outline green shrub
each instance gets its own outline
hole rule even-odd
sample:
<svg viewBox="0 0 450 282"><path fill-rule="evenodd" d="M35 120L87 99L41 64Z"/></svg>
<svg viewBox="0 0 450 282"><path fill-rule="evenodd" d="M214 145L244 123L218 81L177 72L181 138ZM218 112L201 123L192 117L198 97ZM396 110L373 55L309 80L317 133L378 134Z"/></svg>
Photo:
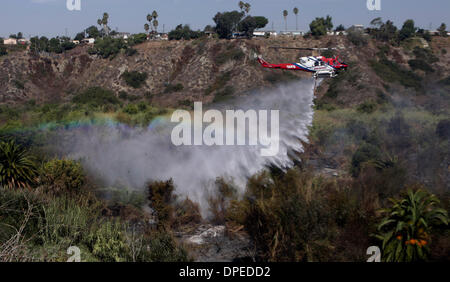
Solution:
<svg viewBox="0 0 450 282"><path fill-rule="evenodd" d="M129 252L128 247L126 243L126 237L124 226L121 222L112 220L111 221L107 221L101 224L99 228L91 234L89 236L88 242L92 254L104 262L123 262L127 260L127 256Z"/></svg>
<svg viewBox="0 0 450 282"><path fill-rule="evenodd" d="M408 63L410 67L414 70L422 70L428 73L434 72L434 70L426 61L419 59L415 59L413 60L409 60Z"/></svg>
<svg viewBox="0 0 450 282"><path fill-rule="evenodd" d="M373 113L376 109L376 104L374 102L370 101L366 101L358 106L357 110L359 111L357 112L369 114Z"/></svg>
<svg viewBox="0 0 450 282"><path fill-rule="evenodd" d="M44 164L42 170L40 178L40 184L46 192L55 195L65 195L70 194L74 195L79 194L85 181L85 175L81 163L76 161L65 159L54 159Z"/></svg>
<svg viewBox="0 0 450 282"><path fill-rule="evenodd" d="M120 76L123 78L127 85L132 87L136 89L140 88L144 85L146 80L148 76L147 73L143 72L134 71L130 72L126 71Z"/></svg>
<svg viewBox="0 0 450 282"><path fill-rule="evenodd" d="M102 57L103 58L113 58L123 50L125 50L128 48L124 40L122 39L114 39L110 37L109 37L102 38L98 38L96 39L94 47L90 49L89 53L92 54L96 54Z"/></svg>
<svg viewBox="0 0 450 282"><path fill-rule="evenodd" d="M178 92L183 90L184 88L184 86L180 83L178 83L174 85L171 84L167 85L167 86L164 92L167 93Z"/></svg>
<svg viewBox="0 0 450 282"><path fill-rule="evenodd" d="M139 111L137 106L133 104L128 104L123 110L123 112L128 113L126 114L134 115L138 113Z"/></svg>
<svg viewBox="0 0 450 282"><path fill-rule="evenodd" d="M90 205L87 199L82 200L82 201L63 196L64 197L56 197L43 207L43 211L44 215L41 223L39 235L44 245L67 245L67 246L84 243L85 240L88 240L87 236L90 232L91 224L99 218L99 212L100 210Z"/></svg>
<svg viewBox="0 0 450 282"><path fill-rule="evenodd" d="M78 95L73 98L73 102L80 104L88 104L97 107L102 106L107 104L111 104L115 105L120 103L119 99L116 97L112 91L98 87L92 87Z"/></svg>
<svg viewBox="0 0 450 282"><path fill-rule="evenodd" d="M12 140L10 141L0 141L0 186L12 188L28 187L35 182L35 177L37 173L36 167L27 150Z"/></svg>
<svg viewBox="0 0 450 282"><path fill-rule="evenodd" d="M432 228L439 225L448 225L448 215L446 211L438 207L439 201L436 196L425 191L421 190L414 191L409 189L407 193L402 199L391 199L392 205L390 208L381 211L386 215L378 226L379 233L376 237L382 242L382 260L388 262L407 262L424 261L428 258Z"/></svg>
<svg viewBox="0 0 450 282"><path fill-rule="evenodd" d="M367 143L363 143L356 151L353 155L352 157L351 164L351 172L353 176L358 176L360 172L363 163L365 163L369 161L375 161L380 159L381 155L380 149L377 147L371 144Z"/></svg>
<svg viewBox="0 0 450 282"><path fill-rule="evenodd" d="M422 89L422 81L421 77L417 75L410 71L406 70L400 66L396 63L383 58L379 61L374 60L370 61L370 65L377 75L384 80L388 82L397 82L401 83L404 87L412 87L418 90Z"/></svg>

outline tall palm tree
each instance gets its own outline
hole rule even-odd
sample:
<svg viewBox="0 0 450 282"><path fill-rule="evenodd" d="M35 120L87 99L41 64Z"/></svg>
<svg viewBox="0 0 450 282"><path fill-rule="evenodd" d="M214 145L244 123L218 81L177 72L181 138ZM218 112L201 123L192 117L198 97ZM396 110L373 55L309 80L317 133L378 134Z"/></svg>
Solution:
<svg viewBox="0 0 450 282"><path fill-rule="evenodd" d="M108 26L109 14L105 12L103 15L102 22L104 31L105 31L108 36L109 34L109 28Z"/></svg>
<svg viewBox="0 0 450 282"><path fill-rule="evenodd" d="M156 10L155 9L152 13L152 15L151 15L153 19L153 27L155 28L154 30L155 32L158 25L158 20L157 22L158 14ZM156 26L155 24L156 21Z"/></svg>
<svg viewBox="0 0 450 282"><path fill-rule="evenodd" d="M11 140L12 141L0 141L0 186L5 186L10 188L17 187L29 187L30 184L34 183L34 179L37 173L36 167L25 149L20 146Z"/></svg>
<svg viewBox="0 0 450 282"><path fill-rule="evenodd" d="M238 4L239 7L241 11L243 11L245 6L245 3L242 1L241 0Z"/></svg>
<svg viewBox="0 0 450 282"><path fill-rule="evenodd" d="M375 236L382 241L383 256L383 260L389 262L407 262L425 260L429 251L430 234L432 227L442 224L448 225L448 217L447 213L444 209L438 208L439 201L436 196L425 191L421 190L413 191L409 190L403 199L389 199L392 203L392 207L381 211L387 215L378 226L379 233Z"/></svg>
<svg viewBox="0 0 450 282"><path fill-rule="evenodd" d="M298 30L298 16L299 10L296 6L293 10L294 13L296 17L296 30Z"/></svg>
<svg viewBox="0 0 450 282"><path fill-rule="evenodd" d="M148 23L147 22L144 26L144 28L147 34L148 34L150 27Z"/></svg>
<svg viewBox="0 0 450 282"><path fill-rule="evenodd" d="M283 11L283 15L285 22L285 29L287 32L287 21L288 11L286 10Z"/></svg>
<svg viewBox="0 0 450 282"><path fill-rule="evenodd" d="M251 8L251 4L249 3L245 3L244 6L244 10L246 14L249 14Z"/></svg>
<svg viewBox="0 0 450 282"><path fill-rule="evenodd" d="M156 32L157 32L157 29L159 24L158 20L154 19L153 21L153 25Z"/></svg>

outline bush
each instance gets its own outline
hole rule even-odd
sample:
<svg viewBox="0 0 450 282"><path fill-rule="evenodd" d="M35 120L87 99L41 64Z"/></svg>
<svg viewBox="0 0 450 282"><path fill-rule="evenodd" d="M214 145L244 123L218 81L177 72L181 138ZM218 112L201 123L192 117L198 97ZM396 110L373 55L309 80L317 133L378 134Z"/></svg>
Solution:
<svg viewBox="0 0 450 282"><path fill-rule="evenodd" d="M201 37L204 36L204 33L199 31L195 31L191 30L189 25L178 25L176 28L168 33L169 40L179 40L183 39L185 40L196 39Z"/></svg>
<svg viewBox="0 0 450 282"><path fill-rule="evenodd" d="M98 87L92 87L78 95L73 98L73 102L80 104L88 104L92 106L97 107L102 106L108 104L119 104L120 102L118 98L116 97L112 91Z"/></svg>
<svg viewBox="0 0 450 282"><path fill-rule="evenodd" d="M75 195L81 192L82 187L85 182L85 175L81 163L76 161L64 159L54 159L44 164L42 170L40 178L40 184L46 192L50 193L54 195Z"/></svg>
<svg viewBox="0 0 450 282"><path fill-rule="evenodd" d="M441 120L438 124L436 128L436 133L438 136L440 138L444 140L450 140L450 119L445 119L447 120Z"/></svg>
<svg viewBox="0 0 450 282"><path fill-rule="evenodd" d="M426 61L419 59L415 59L413 60L409 60L408 63L410 67L414 70L422 70L428 73L434 72L434 70Z"/></svg>
<svg viewBox="0 0 450 282"><path fill-rule="evenodd" d="M170 84L167 86L164 92L167 93L178 92L183 90L184 88L184 86L180 83L178 83L174 85Z"/></svg>
<svg viewBox="0 0 450 282"><path fill-rule="evenodd" d="M137 114L139 111L136 105L132 104L128 104L123 110L123 112L128 114L133 115Z"/></svg>
<svg viewBox="0 0 450 282"><path fill-rule="evenodd" d="M353 176L358 176L360 172L363 163L365 163L371 161L376 161L380 159L381 155L380 149L372 144L364 143L356 150L352 157L351 164L351 172Z"/></svg>
<svg viewBox="0 0 450 282"><path fill-rule="evenodd" d="M91 252L103 262L123 262L127 260L128 248L126 244L125 231L121 222L117 221L107 221L102 223L98 229L90 235L88 240Z"/></svg>
<svg viewBox="0 0 450 282"><path fill-rule="evenodd" d="M90 54L96 54L106 59L107 58L113 58L123 50L125 50L128 48L124 40L122 39L114 39L110 37L106 37L102 39L98 38L96 39L94 47L90 49Z"/></svg>
<svg viewBox="0 0 450 282"><path fill-rule="evenodd" d="M440 203L436 196L425 191L421 190L414 191L409 189L407 193L402 199L391 199L392 205L390 208L381 211L386 215L378 226L379 233L377 237L382 243L382 247L383 261L390 262L408 262L423 261L427 259L429 252L429 248L432 228L439 225L448 225L448 215L446 211L438 207Z"/></svg>
<svg viewBox="0 0 450 282"><path fill-rule="evenodd" d="M147 183L148 199L150 202L150 206L153 210L158 220L158 225L163 226L171 223L173 218L173 208L171 205L174 199L172 194L174 190L174 185L172 179L166 181L158 181Z"/></svg>
<svg viewBox="0 0 450 282"><path fill-rule="evenodd" d="M357 112L369 114L373 113L376 109L376 105L375 103L370 101L366 101L358 106L357 110L359 111Z"/></svg>
<svg viewBox="0 0 450 282"><path fill-rule="evenodd" d="M26 149L16 143L16 142L12 140L10 141L0 141L0 186L12 188L28 187L35 182L35 178L37 170L35 165Z"/></svg>
<svg viewBox="0 0 450 282"><path fill-rule="evenodd" d="M146 80L148 76L147 73L143 72L134 71L130 72L126 71L120 76L123 78L127 85L132 87L136 89L139 88L140 88L144 85Z"/></svg>

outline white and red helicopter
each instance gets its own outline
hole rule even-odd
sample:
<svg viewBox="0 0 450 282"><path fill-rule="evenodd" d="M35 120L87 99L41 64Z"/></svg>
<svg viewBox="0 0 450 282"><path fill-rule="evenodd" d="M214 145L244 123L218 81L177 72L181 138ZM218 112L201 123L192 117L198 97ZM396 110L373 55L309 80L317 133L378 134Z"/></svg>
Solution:
<svg viewBox="0 0 450 282"><path fill-rule="evenodd" d="M258 61L262 66L266 68L279 69L292 70L303 71L308 72L313 74L314 78L325 78L329 77L331 78L336 77L339 71L344 70L348 67L348 65L339 61L337 56L333 58L327 58L323 56L309 56L300 58L300 62L296 63L280 64L271 64L265 61L261 56L257 56ZM334 50L338 48L308 48L286 47L271 47L269 48L282 49L307 50L317 51L328 50Z"/></svg>

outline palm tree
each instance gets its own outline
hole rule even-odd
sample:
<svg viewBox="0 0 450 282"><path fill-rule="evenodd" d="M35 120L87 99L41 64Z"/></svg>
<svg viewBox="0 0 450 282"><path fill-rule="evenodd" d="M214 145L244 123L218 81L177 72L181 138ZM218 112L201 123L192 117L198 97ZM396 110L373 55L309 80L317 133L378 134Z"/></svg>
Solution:
<svg viewBox="0 0 450 282"><path fill-rule="evenodd" d="M299 10L296 6L293 10L294 13L296 17L296 30L298 30L298 16Z"/></svg>
<svg viewBox="0 0 450 282"><path fill-rule="evenodd" d="M153 21L153 25L156 32L157 32L157 29L159 24L158 20L154 19Z"/></svg>
<svg viewBox="0 0 450 282"><path fill-rule="evenodd" d="M238 4L239 7L241 11L243 11L245 6L245 3L242 1L241 0Z"/></svg>
<svg viewBox="0 0 450 282"><path fill-rule="evenodd" d="M409 190L405 198L401 199L390 199L393 205L389 208L381 211L387 215L378 226L379 233L375 236L382 241L383 260L389 262L407 262L425 260L429 251L430 234L432 227L442 224L448 225L448 216L445 210L437 207L439 201L436 196L425 191L421 190L413 191Z"/></svg>
<svg viewBox="0 0 450 282"><path fill-rule="evenodd" d="M149 24L146 23L144 26L144 28L148 35L148 33L150 28Z"/></svg>
<svg viewBox="0 0 450 282"><path fill-rule="evenodd" d="M29 187L30 184L34 183L34 178L37 173L36 167L29 156L27 151L23 148L11 140L12 141L0 141L0 186L5 186L10 188L17 187Z"/></svg>
<svg viewBox="0 0 450 282"><path fill-rule="evenodd" d="M104 13L103 16L102 20L103 28L107 35L109 35L109 31L108 24L109 15L108 13Z"/></svg>
<svg viewBox="0 0 450 282"><path fill-rule="evenodd" d="M249 3L245 3L244 5L244 9L246 14L249 14L251 8L251 4Z"/></svg>
<svg viewBox="0 0 450 282"><path fill-rule="evenodd" d="M287 32L287 21L288 11L286 10L283 11L283 15L285 22L285 28Z"/></svg>

